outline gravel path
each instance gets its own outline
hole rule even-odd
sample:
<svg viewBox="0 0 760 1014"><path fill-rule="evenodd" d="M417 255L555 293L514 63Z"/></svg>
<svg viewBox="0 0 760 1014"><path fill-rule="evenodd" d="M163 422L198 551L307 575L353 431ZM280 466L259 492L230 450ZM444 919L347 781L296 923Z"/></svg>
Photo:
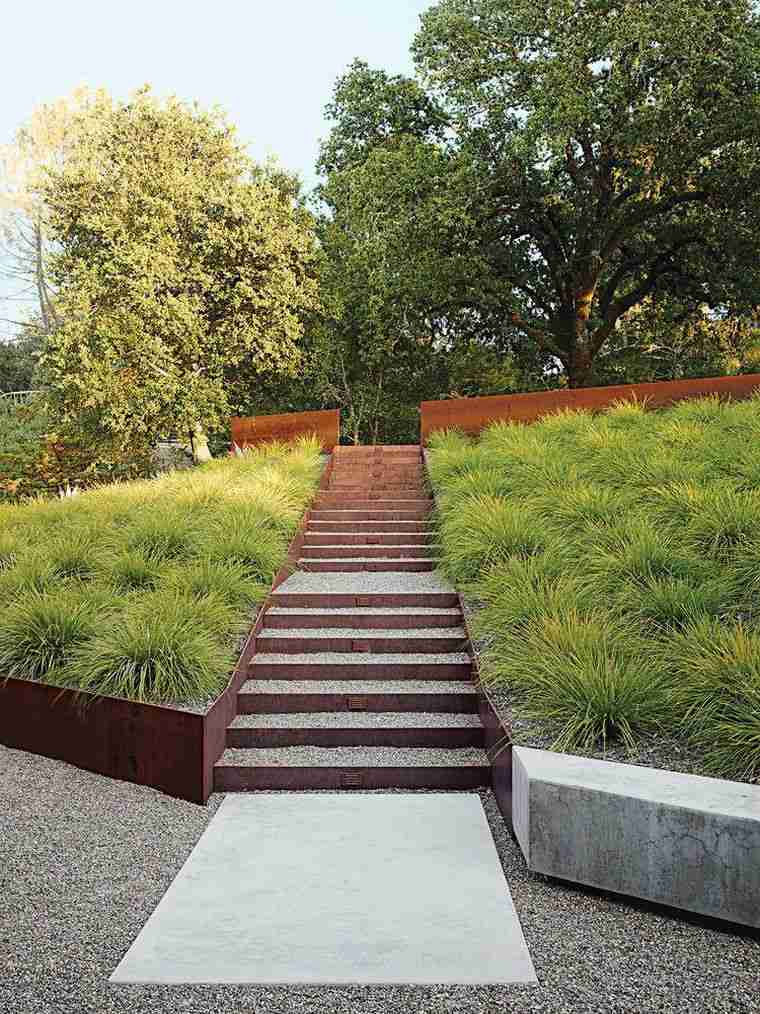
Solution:
<svg viewBox="0 0 760 1014"><path fill-rule="evenodd" d="M412 594L434 592L454 593L454 587L435 572L311 572L299 571L292 575L278 587L277 594L332 594L357 595L389 593Z"/></svg>
<svg viewBox="0 0 760 1014"><path fill-rule="evenodd" d="M349 652L267 653L261 652L252 657L249 668L254 671L257 666L278 664L295 665L315 664L340 666L341 664L364 665L370 666L404 664L421 664L433 666L444 665L470 665L470 656L463 653L389 653L383 652L365 653Z"/></svg>
<svg viewBox="0 0 760 1014"><path fill-rule="evenodd" d="M540 981L540 987L344 987L338 988L109 986L107 979L176 875L219 803L218 795L205 808L174 800L149 789L102 778L57 762L0 747L0 1014L408 1014L730 1014L758 1014L760 1005L757 988L760 940L553 882L527 872L520 853L497 816L491 793L481 793Z"/></svg>
<svg viewBox="0 0 760 1014"><path fill-rule="evenodd" d="M311 712L307 713L247 714L238 715L231 724L232 728L262 729L267 728L397 728L482 727L478 714L422 712L377 712L373 713L341 712Z"/></svg>
<svg viewBox="0 0 760 1014"><path fill-rule="evenodd" d="M489 761L485 751L475 748L428 748L408 747L340 746L322 747L310 745L264 748L227 748L217 763L222 766L333 767L445 767L488 766Z"/></svg>
<svg viewBox="0 0 760 1014"><path fill-rule="evenodd" d="M457 681L431 680L385 680L374 679L370 680L247 680L240 690L246 693L282 694L289 693L338 693L352 695L359 695L373 693L444 693L473 694L477 692L474 684L467 680Z"/></svg>

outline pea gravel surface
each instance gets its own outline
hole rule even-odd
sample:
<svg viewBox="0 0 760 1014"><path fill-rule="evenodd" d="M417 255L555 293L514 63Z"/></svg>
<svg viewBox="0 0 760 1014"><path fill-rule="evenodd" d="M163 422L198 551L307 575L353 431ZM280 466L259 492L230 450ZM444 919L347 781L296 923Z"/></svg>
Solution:
<svg viewBox="0 0 760 1014"><path fill-rule="evenodd" d="M501 823L490 791L481 793L497 847L541 984L537 987L380 987L116 986L106 982L206 828L222 797L214 796L205 808L170 798L150 789L103 778L53 760L0 747L0 1008L2 1014L190 1014L435 1014L452 1011L465 1014L614 1014L759 1012L760 940L755 936L551 881L526 871L520 852Z"/></svg>

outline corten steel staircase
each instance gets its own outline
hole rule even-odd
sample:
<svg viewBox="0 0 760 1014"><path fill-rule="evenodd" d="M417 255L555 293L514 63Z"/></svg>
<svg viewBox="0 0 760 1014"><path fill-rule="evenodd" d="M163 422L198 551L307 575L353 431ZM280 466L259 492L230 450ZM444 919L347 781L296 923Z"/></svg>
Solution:
<svg viewBox="0 0 760 1014"><path fill-rule="evenodd" d="M491 777L461 610L456 593L434 575L429 516L433 504L426 489L420 446L336 448L329 487L320 494L308 518L299 570L276 590L257 641L248 679L238 693L238 716L227 729L227 748L215 769L215 790L378 788L470 789L490 783Z"/></svg>

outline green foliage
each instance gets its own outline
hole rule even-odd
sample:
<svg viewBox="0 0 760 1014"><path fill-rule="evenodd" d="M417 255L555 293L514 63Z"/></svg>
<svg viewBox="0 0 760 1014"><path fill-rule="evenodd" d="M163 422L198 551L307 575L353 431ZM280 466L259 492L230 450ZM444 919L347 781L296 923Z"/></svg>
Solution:
<svg viewBox="0 0 760 1014"><path fill-rule="evenodd" d="M239 385L265 371L292 373L298 364L303 312L316 306L316 289L311 265L316 249L309 216L295 206L295 184L280 173L267 171L253 164L221 115L185 105L173 98L161 103L145 90L104 110L63 164L52 169L37 189L49 212L51 238L59 249L52 262L61 324L48 339L40 362L58 419L80 432L108 435L115 443L153 442L158 436L174 432L202 437L202 430L226 423Z"/></svg>
<svg viewBox="0 0 760 1014"><path fill-rule="evenodd" d="M308 439L293 446L274 445L152 480L99 487L74 499L0 506L0 672L131 699L205 703L218 692L229 675L241 632L250 623L252 607L263 599L274 574L284 562L287 546L316 487L321 465L318 444Z"/></svg>
<svg viewBox="0 0 760 1014"><path fill-rule="evenodd" d="M96 618L87 604L71 592L55 591L47 594L32 590L21 600L3 610L0 620L0 670L7 676L54 682L60 671L70 660L76 651L93 636Z"/></svg>
<svg viewBox="0 0 760 1014"><path fill-rule="evenodd" d="M394 322L404 321L409 338L452 352L462 338L510 359L518 376L541 387L559 363L570 386L752 370L760 344L753 308L759 303L757 162L760 151L760 16L749 0L663 0L658 4L513 0L440 0L424 13L413 46L415 78L392 76L357 61L338 82L328 113L335 123L318 164L327 177L320 195L330 208L332 229L341 236L325 246L330 263L354 276L336 289L350 316L371 321L385 340L404 346Z"/></svg>
<svg viewBox="0 0 760 1014"><path fill-rule="evenodd" d="M548 723L562 749L586 748L617 737L630 748L638 734L658 727L691 740L711 771L732 777L757 778L760 767L760 734L757 722L760 657L760 492L751 485L752 455L760 422L760 396L738 404L707 398L683 402L667 410L646 412L640 404L617 406L604 414L562 413L529 425L497 424L473 441L454 431L436 434L430 441L429 466L440 508L439 532L444 570L464 584L479 607L473 626L485 646L484 679L511 690L518 713Z"/></svg>

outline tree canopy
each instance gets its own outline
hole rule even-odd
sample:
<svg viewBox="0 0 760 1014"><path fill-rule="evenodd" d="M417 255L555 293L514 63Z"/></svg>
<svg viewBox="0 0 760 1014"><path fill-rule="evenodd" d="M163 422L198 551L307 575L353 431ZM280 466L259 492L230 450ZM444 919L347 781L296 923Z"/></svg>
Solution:
<svg viewBox="0 0 760 1014"><path fill-rule="evenodd" d="M62 166L51 168L37 190L48 211L50 233L58 247L51 263L61 323L48 338L41 360L50 396L68 421L89 431L109 433L115 441L152 440L166 433L197 436L210 427L226 425L237 386L263 372L294 372L299 362L303 313L316 305L317 293L312 268L315 244L310 215L295 206L293 184L283 174L252 164L221 114L189 106L173 98L160 103L146 89L102 115Z"/></svg>
<svg viewBox="0 0 760 1014"><path fill-rule="evenodd" d="M559 363L571 387L594 381L596 365L614 348L633 313L651 303L695 321L750 313L760 302L758 243L760 192L760 21L748 0L546 0L440 0L424 14L413 48L418 72L417 80L393 77L357 61L338 82L330 111L336 121L319 163L328 178L322 191L334 213L374 222L393 250L391 282L401 306L418 305L431 328L435 319L459 332L465 321L487 347L500 347L533 363Z"/></svg>

